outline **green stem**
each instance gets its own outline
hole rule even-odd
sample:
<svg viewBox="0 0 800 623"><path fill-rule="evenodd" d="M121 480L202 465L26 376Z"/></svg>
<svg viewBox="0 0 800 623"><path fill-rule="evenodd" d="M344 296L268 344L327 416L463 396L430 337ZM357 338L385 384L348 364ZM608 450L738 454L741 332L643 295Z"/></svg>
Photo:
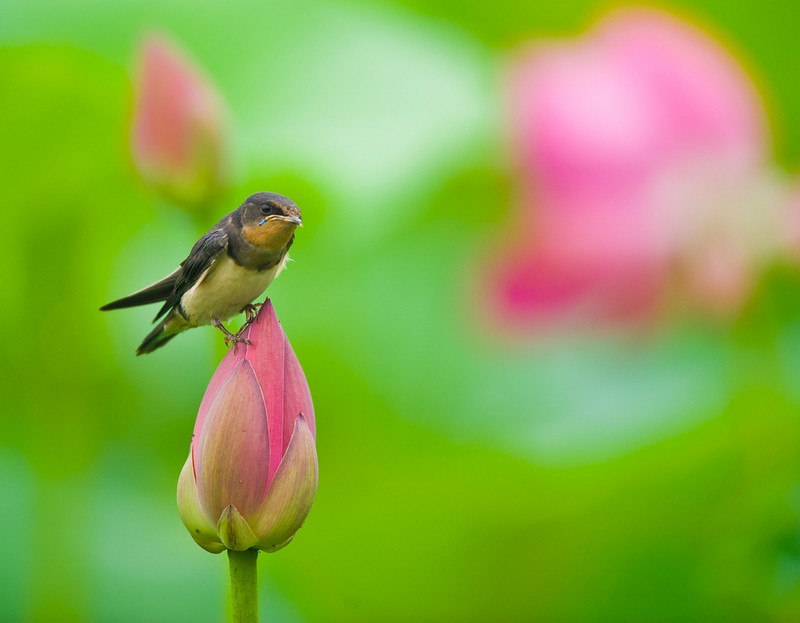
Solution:
<svg viewBox="0 0 800 623"><path fill-rule="evenodd" d="M255 550L238 551L228 550L229 564L230 568L232 620L233 623L257 623L258 619L257 559L259 551Z"/></svg>

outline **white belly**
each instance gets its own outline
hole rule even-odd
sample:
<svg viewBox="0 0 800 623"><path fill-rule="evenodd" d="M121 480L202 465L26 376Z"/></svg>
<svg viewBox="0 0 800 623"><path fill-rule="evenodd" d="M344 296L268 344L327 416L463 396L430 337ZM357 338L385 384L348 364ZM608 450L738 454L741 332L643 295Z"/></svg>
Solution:
<svg viewBox="0 0 800 623"><path fill-rule="evenodd" d="M284 266L286 258L273 268L260 272L249 270L237 265L230 257L224 255L215 261L206 273L182 298L182 306L190 325L197 326L211 323L216 320L224 321L239 313L245 305L251 303L264 292Z"/></svg>

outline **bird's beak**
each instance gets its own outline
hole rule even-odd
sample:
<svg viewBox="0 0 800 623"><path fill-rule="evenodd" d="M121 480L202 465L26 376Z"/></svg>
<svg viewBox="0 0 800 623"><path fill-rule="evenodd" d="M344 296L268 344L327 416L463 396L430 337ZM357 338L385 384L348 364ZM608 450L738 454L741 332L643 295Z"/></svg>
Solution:
<svg viewBox="0 0 800 623"><path fill-rule="evenodd" d="M281 222L290 223L297 227L302 227L302 222L301 218L293 215L271 215L262 220L259 224L260 226L266 222L281 221Z"/></svg>
<svg viewBox="0 0 800 623"><path fill-rule="evenodd" d="M295 216L284 216L283 219L294 224L299 227L302 227L302 221L299 217Z"/></svg>

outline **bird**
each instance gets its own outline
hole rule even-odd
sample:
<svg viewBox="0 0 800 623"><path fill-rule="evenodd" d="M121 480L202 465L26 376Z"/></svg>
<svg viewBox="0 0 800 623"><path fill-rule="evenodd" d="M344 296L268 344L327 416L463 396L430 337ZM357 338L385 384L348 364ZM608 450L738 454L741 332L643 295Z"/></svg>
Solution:
<svg viewBox="0 0 800 623"><path fill-rule="evenodd" d="M150 353L163 346L181 332L201 325L212 325L224 332L226 345L248 342L241 334L255 318L258 306L252 302L261 295L284 268L288 259L288 252L294 241L295 230L302 225L301 211L293 201L277 193L259 192L248 197L240 207L225 216L195 243L186 259L168 276L134 293L104 305L99 310L104 311L164 302L153 321L159 323L144 339L136 351L137 355ZM246 313L245 325L233 334L221 323L240 313Z"/></svg>

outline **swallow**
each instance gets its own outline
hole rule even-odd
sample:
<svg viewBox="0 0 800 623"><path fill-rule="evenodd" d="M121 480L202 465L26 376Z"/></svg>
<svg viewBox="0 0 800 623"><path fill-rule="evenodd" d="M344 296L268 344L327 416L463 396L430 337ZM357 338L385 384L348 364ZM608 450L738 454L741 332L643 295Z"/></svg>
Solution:
<svg viewBox="0 0 800 623"><path fill-rule="evenodd" d="M139 306L159 302L164 302L153 322L159 323L145 338L137 350L137 355L149 353L163 346L178 334L188 329L204 325L213 325L224 333L226 344L246 342L241 333L255 317L256 306L251 303L262 294L283 269L288 259L288 252L293 243L295 231L302 223L300 210L289 198L274 193L260 192L250 196L240 207L224 217L195 243L188 256L177 269L163 279L132 294L104 305L101 311ZM246 324L236 333L229 332L222 323L239 313L246 313Z"/></svg>

